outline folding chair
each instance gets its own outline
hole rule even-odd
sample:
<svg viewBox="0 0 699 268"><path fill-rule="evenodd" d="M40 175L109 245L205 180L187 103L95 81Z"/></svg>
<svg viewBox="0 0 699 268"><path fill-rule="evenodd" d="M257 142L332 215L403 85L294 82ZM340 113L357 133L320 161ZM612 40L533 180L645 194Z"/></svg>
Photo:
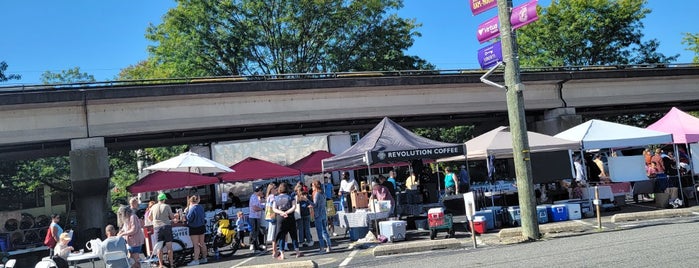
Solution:
<svg viewBox="0 0 699 268"><path fill-rule="evenodd" d="M43 259L37 263L34 267L35 268L54 268L58 266L52 260L48 259Z"/></svg>
<svg viewBox="0 0 699 268"><path fill-rule="evenodd" d="M111 265L108 267L119 268L129 268L131 265L131 259L129 259L127 254L121 251L113 251L111 252L105 252L103 255L103 259L105 263L106 264Z"/></svg>
<svg viewBox="0 0 699 268"><path fill-rule="evenodd" d="M16 263L16 259L9 259L4 265L0 264L0 268L14 268Z"/></svg>

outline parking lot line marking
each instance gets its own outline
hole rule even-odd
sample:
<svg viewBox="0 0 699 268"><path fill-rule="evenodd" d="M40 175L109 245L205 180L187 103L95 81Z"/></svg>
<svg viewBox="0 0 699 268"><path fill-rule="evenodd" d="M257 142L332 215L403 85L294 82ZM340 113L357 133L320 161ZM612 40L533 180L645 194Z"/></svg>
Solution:
<svg viewBox="0 0 699 268"><path fill-rule="evenodd" d="M233 266L232 267L232 268L234 267L238 267L252 260L256 257L261 255L265 252L263 250L263 252L255 254L255 256L249 258Z"/></svg>
<svg viewBox="0 0 699 268"><path fill-rule="evenodd" d="M343 267L348 265L352 258L356 255L359 250L357 249L355 249L349 254L347 258L345 258L341 264L340 263L339 267Z"/></svg>

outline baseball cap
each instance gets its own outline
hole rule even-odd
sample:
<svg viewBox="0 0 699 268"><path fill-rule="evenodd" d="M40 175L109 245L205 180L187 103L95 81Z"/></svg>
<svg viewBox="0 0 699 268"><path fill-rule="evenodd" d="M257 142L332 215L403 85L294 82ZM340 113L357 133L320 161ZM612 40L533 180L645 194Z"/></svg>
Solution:
<svg viewBox="0 0 699 268"><path fill-rule="evenodd" d="M160 193L158 196L158 200L161 201L166 200L167 198L166 194L164 193Z"/></svg>

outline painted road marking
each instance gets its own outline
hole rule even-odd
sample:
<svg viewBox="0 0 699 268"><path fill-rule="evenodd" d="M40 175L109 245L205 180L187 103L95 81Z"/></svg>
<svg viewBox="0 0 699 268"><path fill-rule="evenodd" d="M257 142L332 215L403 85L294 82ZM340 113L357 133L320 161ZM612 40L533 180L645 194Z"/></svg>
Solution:
<svg viewBox="0 0 699 268"><path fill-rule="evenodd" d="M357 249L355 249L349 254L347 258L345 258L341 264L340 263L339 267L343 267L348 265L352 258L356 255L359 250Z"/></svg>

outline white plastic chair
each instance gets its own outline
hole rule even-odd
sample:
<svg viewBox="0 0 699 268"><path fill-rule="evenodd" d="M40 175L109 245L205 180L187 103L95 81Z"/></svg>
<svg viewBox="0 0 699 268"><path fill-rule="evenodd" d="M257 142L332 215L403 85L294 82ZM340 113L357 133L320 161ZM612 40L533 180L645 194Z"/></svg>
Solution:
<svg viewBox="0 0 699 268"><path fill-rule="evenodd" d="M103 255L103 259L105 263L111 265L110 267L117 268L123 267L124 268L129 268L131 265L131 261L128 257L127 254L121 251L115 251L111 252L105 252Z"/></svg>
<svg viewBox="0 0 699 268"><path fill-rule="evenodd" d="M56 268L57 266L52 260L48 259L44 259L40 261L33 267L36 268Z"/></svg>
<svg viewBox="0 0 699 268"><path fill-rule="evenodd" d="M7 268L14 268L16 263L16 259L9 259L4 265L0 265L0 267Z"/></svg>

